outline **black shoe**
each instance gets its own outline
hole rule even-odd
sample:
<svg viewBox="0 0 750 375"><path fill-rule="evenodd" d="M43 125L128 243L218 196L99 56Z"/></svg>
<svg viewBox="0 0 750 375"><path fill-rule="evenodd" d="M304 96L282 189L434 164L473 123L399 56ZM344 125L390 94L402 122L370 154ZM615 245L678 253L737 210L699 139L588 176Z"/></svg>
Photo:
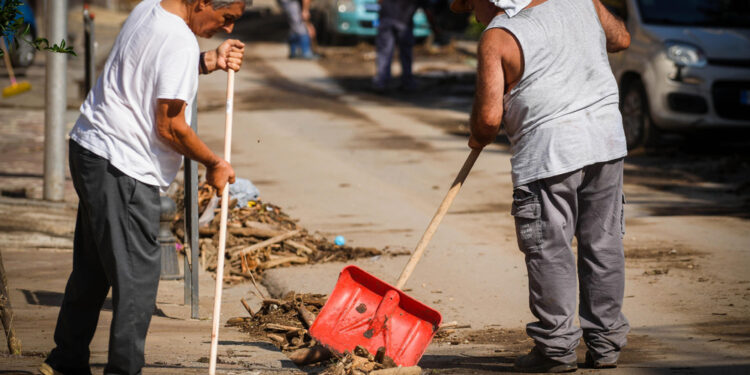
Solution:
<svg viewBox="0 0 750 375"><path fill-rule="evenodd" d="M617 360L611 361L604 360L603 358L597 359L595 360L593 356L590 351L587 351L585 357L585 368L600 369L617 368Z"/></svg>
<svg viewBox="0 0 750 375"><path fill-rule="evenodd" d="M577 362L573 361L568 363L557 361L544 356L535 346L528 354L517 358L513 366L514 371L528 373L558 373L573 372L577 370Z"/></svg>
<svg viewBox="0 0 750 375"><path fill-rule="evenodd" d="M372 92L378 95L384 95L388 94L388 89L386 86L373 84L371 87Z"/></svg>

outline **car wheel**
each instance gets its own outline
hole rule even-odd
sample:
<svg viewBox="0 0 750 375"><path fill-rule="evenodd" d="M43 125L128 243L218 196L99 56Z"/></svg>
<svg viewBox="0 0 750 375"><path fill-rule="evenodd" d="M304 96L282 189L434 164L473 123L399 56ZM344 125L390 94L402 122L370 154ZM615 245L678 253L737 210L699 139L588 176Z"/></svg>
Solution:
<svg viewBox="0 0 750 375"><path fill-rule="evenodd" d="M30 36L22 36L20 31L16 36L17 45L13 47L13 49L10 53L11 61L14 67L19 68L24 68L28 67L33 63L36 51L34 47L23 39L28 39Z"/></svg>
<svg viewBox="0 0 750 375"><path fill-rule="evenodd" d="M316 37L317 42L321 45L331 45L332 37L331 32L328 27L327 16L322 12L315 12L312 14L313 24L315 28L317 36Z"/></svg>
<svg viewBox="0 0 750 375"><path fill-rule="evenodd" d="M638 80L629 83L625 88L622 98L621 105L621 111L623 119L623 126L628 150L631 150L639 147L652 145L657 136L656 131L652 123L646 93L643 84Z"/></svg>

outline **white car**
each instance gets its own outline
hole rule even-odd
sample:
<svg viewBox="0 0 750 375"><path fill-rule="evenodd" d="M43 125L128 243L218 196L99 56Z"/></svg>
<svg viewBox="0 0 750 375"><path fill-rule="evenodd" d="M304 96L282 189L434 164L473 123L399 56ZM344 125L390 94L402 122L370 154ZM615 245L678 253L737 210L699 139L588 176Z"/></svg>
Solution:
<svg viewBox="0 0 750 375"><path fill-rule="evenodd" d="M658 137L659 131L685 131L727 128L750 128L750 0L601 0L611 11L624 19L631 36L631 45L627 50L610 55L610 62L621 91L621 108L628 147L633 148L650 144Z"/></svg>

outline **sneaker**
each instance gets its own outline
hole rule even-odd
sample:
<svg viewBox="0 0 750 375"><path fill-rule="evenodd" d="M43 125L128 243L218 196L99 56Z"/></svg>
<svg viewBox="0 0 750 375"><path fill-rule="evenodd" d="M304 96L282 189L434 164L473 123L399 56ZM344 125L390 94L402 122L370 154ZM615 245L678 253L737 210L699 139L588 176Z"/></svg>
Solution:
<svg viewBox="0 0 750 375"><path fill-rule="evenodd" d="M554 360L544 356L535 346L528 354L517 358L513 366L514 371L528 373L558 373L573 372L577 370L577 362L573 361L568 363Z"/></svg>
<svg viewBox="0 0 750 375"><path fill-rule="evenodd" d="M55 370L48 364L45 362L40 365L40 366L38 370L38 374L43 375L63 375L63 373Z"/></svg>
<svg viewBox="0 0 750 375"><path fill-rule="evenodd" d="M604 360L603 358L598 359L594 359L590 351L587 351L585 357L585 368L601 369L616 368L617 366L617 360L611 361Z"/></svg>

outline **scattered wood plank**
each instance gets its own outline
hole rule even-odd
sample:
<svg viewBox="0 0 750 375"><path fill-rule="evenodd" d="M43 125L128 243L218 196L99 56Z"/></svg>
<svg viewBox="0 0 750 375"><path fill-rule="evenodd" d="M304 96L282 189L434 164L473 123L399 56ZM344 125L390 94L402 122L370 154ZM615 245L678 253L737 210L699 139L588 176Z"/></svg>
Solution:
<svg viewBox="0 0 750 375"><path fill-rule="evenodd" d="M230 253L230 256L241 256L264 248L271 245L281 242L285 240L293 237L299 234L302 231L298 229L290 231L278 236L273 237L267 240L245 248L241 250L234 253Z"/></svg>
<svg viewBox="0 0 750 375"><path fill-rule="evenodd" d="M252 310L245 299L244 298L240 298L242 299L240 300L243 306L252 318L253 316L254 318L254 314Z"/></svg>
<svg viewBox="0 0 750 375"><path fill-rule="evenodd" d="M273 268L286 263L295 264L303 264L308 263L309 259L307 257L291 256L283 257L261 263L259 266L260 268L267 269Z"/></svg>
<svg viewBox="0 0 750 375"><path fill-rule="evenodd" d="M311 327L316 318L315 314L314 314L307 309L304 305L304 303L295 303L295 308L298 312L301 318L308 329Z"/></svg>
<svg viewBox="0 0 750 375"><path fill-rule="evenodd" d="M285 243L306 254L310 255L316 252L312 249L298 242L291 240L286 240Z"/></svg>
<svg viewBox="0 0 750 375"><path fill-rule="evenodd" d="M295 327L278 324L272 323L268 323L264 325L266 329L285 332L290 332L307 331L303 328Z"/></svg>
<svg viewBox="0 0 750 375"><path fill-rule="evenodd" d="M316 345L309 348L304 348L296 350L293 352L289 353L288 357L298 366L301 366L321 362L329 359L334 355L331 351L321 345Z"/></svg>
<svg viewBox="0 0 750 375"><path fill-rule="evenodd" d="M269 339L278 343L285 343L286 341L286 339L280 335L271 333L270 333L266 335Z"/></svg>

